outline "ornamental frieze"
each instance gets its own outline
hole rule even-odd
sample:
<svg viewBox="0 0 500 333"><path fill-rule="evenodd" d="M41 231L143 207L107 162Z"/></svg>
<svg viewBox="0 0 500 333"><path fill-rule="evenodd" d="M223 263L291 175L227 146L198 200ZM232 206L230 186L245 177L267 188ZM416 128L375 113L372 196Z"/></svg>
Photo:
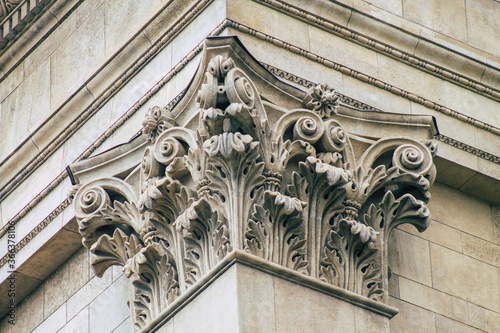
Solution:
<svg viewBox="0 0 500 333"><path fill-rule="evenodd" d="M84 178L85 168L78 165L70 166L76 180L83 179L74 195L75 212L84 244L90 250L95 274L101 277L112 264L122 266L132 289L130 306L135 327L141 330L184 292L203 277L233 250L241 250L305 275L380 302L388 302L387 244L391 230L403 223L410 223L423 232L430 223L430 213L426 205L430 197L428 191L436 176L432 158L435 148L426 138L414 138L411 134L418 120L406 121L404 116L358 110L347 111L334 88L320 84L305 92L279 81L253 59L235 39L227 37L208 39L198 72L179 103L173 108L155 107L148 110L142 123L142 140L133 150L137 159L134 165L104 177ZM353 120L360 124L369 119L370 126L401 128L404 135L378 137L378 132L369 136L354 132ZM105 163L110 153L94 157L96 165Z"/></svg>

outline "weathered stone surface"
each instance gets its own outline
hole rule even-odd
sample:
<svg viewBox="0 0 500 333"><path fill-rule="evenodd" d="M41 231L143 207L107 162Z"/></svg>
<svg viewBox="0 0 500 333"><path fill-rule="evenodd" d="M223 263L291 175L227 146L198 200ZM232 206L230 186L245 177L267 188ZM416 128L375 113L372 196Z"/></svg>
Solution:
<svg viewBox="0 0 500 333"><path fill-rule="evenodd" d="M477 305L485 307L498 312L500 309L500 304L498 301L500 294L499 285L490 281L498 281L498 269L492 266L437 245L431 244L432 275L433 287L443 292L458 295L462 298ZM483 288L488 284L489 288Z"/></svg>
<svg viewBox="0 0 500 333"><path fill-rule="evenodd" d="M465 2L461 0L452 0L435 2L435 1L430 0L406 1L403 1L403 17L431 29L465 42L467 41L467 35L465 29L462 28L466 26L466 15Z"/></svg>
<svg viewBox="0 0 500 333"><path fill-rule="evenodd" d="M436 331L439 332L455 332L474 333L478 333L483 331L481 331L473 328L473 327L466 325L443 316L437 315L436 316Z"/></svg>
<svg viewBox="0 0 500 333"><path fill-rule="evenodd" d="M428 229L423 233L419 233L413 226L407 225L403 225L398 228L407 232L429 241L443 246L449 248L458 252L462 252L462 233L458 230L454 228L448 226L437 221L433 220Z"/></svg>
<svg viewBox="0 0 500 333"><path fill-rule="evenodd" d="M390 270L398 275L403 276L428 286L432 286L431 271L431 265L429 249L429 242L420 238L414 236L402 231L394 230L389 238L389 253L388 257Z"/></svg>
<svg viewBox="0 0 500 333"><path fill-rule="evenodd" d="M396 333L415 333L428 332L430 333L437 332L435 322L435 314L432 312L422 308L400 300L396 298L390 297L389 300L389 304L399 309L399 314L390 320L390 331Z"/></svg>
<svg viewBox="0 0 500 333"><path fill-rule="evenodd" d="M44 320L43 309L44 305L43 294L43 288L39 287L33 291L24 299L22 303L18 304L16 310L16 318L15 325L9 324L8 321L11 317L5 316L0 322L0 326L2 329L2 333L7 333L30 332Z"/></svg>
<svg viewBox="0 0 500 333"><path fill-rule="evenodd" d="M89 308L85 306L77 315L70 319L68 317L68 321L65 325L58 333L89 333Z"/></svg>
<svg viewBox="0 0 500 333"><path fill-rule="evenodd" d="M72 34L65 41L50 57L51 63L51 111L59 106L96 70L98 65L102 64L105 58L105 15L104 8L101 6ZM84 60L79 56L82 54L86 54Z"/></svg>
<svg viewBox="0 0 500 333"><path fill-rule="evenodd" d="M462 234L463 253L471 257L482 261L500 268L500 246L465 233Z"/></svg>
<svg viewBox="0 0 500 333"><path fill-rule="evenodd" d="M484 239L492 241L493 237L493 233L492 216L490 204L484 201L451 188L445 185L437 183L431 188L431 193L433 199L429 206L432 212L432 218L437 221Z"/></svg>
<svg viewBox="0 0 500 333"><path fill-rule="evenodd" d="M62 306L61 306L41 323L37 328L31 332L35 333L58 332L66 323L66 307L64 303Z"/></svg>
<svg viewBox="0 0 500 333"><path fill-rule="evenodd" d="M48 317L71 296L85 284L89 279L89 272L88 259L89 255L86 249L82 248L75 253L60 270L57 271L46 280L43 285L44 291L44 319Z"/></svg>
<svg viewBox="0 0 500 333"><path fill-rule="evenodd" d="M105 333L110 332L117 327L130 315L130 311L126 304L129 297L129 288L126 277L124 276L117 280L112 284L89 304L89 322L90 332Z"/></svg>
<svg viewBox="0 0 500 333"><path fill-rule="evenodd" d="M111 285L112 281L112 271L110 270L104 274L102 278L94 277L90 280L80 289L72 296L67 300L67 317L69 321L78 313L82 311L82 309L86 308L96 296L104 291L107 287Z"/></svg>
<svg viewBox="0 0 500 333"><path fill-rule="evenodd" d="M466 10L468 43L473 46L497 56L500 56L500 47L497 42L500 38L500 8L497 3L485 0L467 0L466 3L467 12Z"/></svg>

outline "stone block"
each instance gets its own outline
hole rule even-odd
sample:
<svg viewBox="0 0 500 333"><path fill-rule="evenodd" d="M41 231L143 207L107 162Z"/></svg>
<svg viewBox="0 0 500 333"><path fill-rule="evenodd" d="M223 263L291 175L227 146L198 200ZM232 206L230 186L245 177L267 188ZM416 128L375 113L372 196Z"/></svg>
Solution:
<svg viewBox="0 0 500 333"><path fill-rule="evenodd" d="M462 252L461 232L458 230L450 227L437 221L433 220L425 231L421 233L413 226L409 224L400 225L398 228L402 230L434 243L438 244L456 251L458 252Z"/></svg>
<svg viewBox="0 0 500 333"><path fill-rule="evenodd" d="M391 272L391 276L389 279L388 283L389 291L389 295L396 298L400 298L399 283L399 276Z"/></svg>
<svg viewBox="0 0 500 333"><path fill-rule="evenodd" d="M22 63L17 67L6 77L0 82L0 103L2 103L4 99L8 97L12 91L14 91L23 81L25 77L24 74L24 64Z"/></svg>
<svg viewBox="0 0 500 333"><path fill-rule="evenodd" d="M366 75L377 77L378 72L377 57L377 53L374 51L357 44L350 40L336 36L325 31L311 26L309 29L310 39L310 51L327 59L353 69Z"/></svg>
<svg viewBox="0 0 500 333"><path fill-rule="evenodd" d="M348 22L350 22L351 16L353 15L353 11L349 8L344 6L338 5L337 3L320 1L307 1L307 11L336 23L343 26L347 26ZM305 8L303 0L287 0L287 3L299 8Z"/></svg>
<svg viewBox="0 0 500 333"><path fill-rule="evenodd" d="M343 82L343 90L344 94L372 106L387 112L409 114L411 113L410 101L387 91L379 88L373 85L368 84L349 76L344 75L342 76Z"/></svg>
<svg viewBox="0 0 500 333"><path fill-rule="evenodd" d="M437 32L450 36L461 41L466 42L467 38L466 30L464 28L466 25L466 17L465 2L461 0L434 1L430 0L419 0L413 1L403 0L403 17L409 20L422 25Z"/></svg>
<svg viewBox="0 0 500 333"><path fill-rule="evenodd" d="M104 4L106 17L105 32L106 58L110 57L131 38L156 14L167 1L163 0L158 0L148 1L147 7L137 1L125 0L107 0ZM122 24L126 21L126 25Z"/></svg>
<svg viewBox="0 0 500 333"><path fill-rule="evenodd" d="M226 17L226 8L225 1L217 0L213 2L199 15L187 26L183 29L175 39L171 42L172 48L172 63L174 67L181 60L209 35L219 24L223 22Z"/></svg>
<svg viewBox="0 0 500 333"><path fill-rule="evenodd" d="M484 200L489 201L493 204L500 205L500 182L498 179L482 174L478 172L472 177L459 189ZM495 240L495 234L491 234L487 237L482 237L488 240Z"/></svg>
<svg viewBox="0 0 500 333"><path fill-rule="evenodd" d="M8 97L3 100L0 116L0 133L2 133L2 145L0 145L0 161L7 157L14 150L33 132L49 114L50 108L50 61L47 60L31 75L27 77Z"/></svg>
<svg viewBox="0 0 500 333"><path fill-rule="evenodd" d="M477 157L469 155L473 161L475 161L474 169L465 168L460 165L461 164L455 163L460 161L454 153L453 155L453 151L461 152L461 151L451 146L441 142L438 147L438 153L433 159L436 167L437 173L436 181L456 189L458 189L474 176L477 172ZM454 162L443 158L444 156L448 157L455 158L457 162ZM467 153L462 151L462 155L466 156Z"/></svg>
<svg viewBox="0 0 500 333"><path fill-rule="evenodd" d="M131 319L131 317L129 317L120 324L117 328L112 331L112 333L132 333L134 332L133 325ZM165 331L161 329L156 332L160 333L164 333L168 332L169 333L173 333L173 331Z"/></svg>
<svg viewBox="0 0 500 333"><path fill-rule="evenodd" d="M443 316L437 315L436 316L436 331L439 332L443 332L472 333L476 333L483 332L472 327L453 320Z"/></svg>
<svg viewBox="0 0 500 333"><path fill-rule="evenodd" d="M90 77L95 71L105 60L105 14L102 5L72 34L68 37L64 43L51 54L51 110L56 109Z"/></svg>
<svg viewBox="0 0 500 333"><path fill-rule="evenodd" d="M355 307L354 311L355 315L355 333L363 333L374 332L372 333L381 332L389 332L389 320L388 318L359 307Z"/></svg>
<svg viewBox="0 0 500 333"><path fill-rule="evenodd" d="M66 323L66 305L64 304L42 322L36 329L31 332L33 333L58 332Z"/></svg>
<svg viewBox="0 0 500 333"><path fill-rule="evenodd" d="M490 204L473 196L439 183L435 183L430 190L432 197L428 205L432 215L432 218L444 224L487 240L491 241L493 238L492 216Z"/></svg>
<svg viewBox="0 0 500 333"><path fill-rule="evenodd" d="M471 257L482 261L500 268L500 246L465 233L462 234L463 253Z"/></svg>
<svg viewBox="0 0 500 333"><path fill-rule="evenodd" d="M396 229L389 235L388 260L391 271L398 275L418 282L431 287L432 282L431 277L431 265L429 253L429 242L407 233Z"/></svg>
<svg viewBox="0 0 500 333"><path fill-rule="evenodd" d="M383 81L399 88L437 103L442 104L445 102L444 93L443 80L434 76L426 74L420 70L399 61L393 59L382 54L378 54L378 67L379 73L378 77Z"/></svg>
<svg viewBox="0 0 500 333"><path fill-rule="evenodd" d="M496 244L500 245L500 206L493 205L492 209L493 221L493 242Z"/></svg>
<svg viewBox="0 0 500 333"><path fill-rule="evenodd" d="M390 333L419 333L424 332L429 333L436 332L434 313L422 308L400 300L396 298L390 297L389 300L389 305L393 306L399 309L399 313L389 321Z"/></svg>
<svg viewBox="0 0 500 333"><path fill-rule="evenodd" d="M88 305L112 283L112 270L108 269L104 274L102 278L95 276L72 296L67 300L67 318L71 319L84 308Z"/></svg>
<svg viewBox="0 0 500 333"><path fill-rule="evenodd" d="M124 275L122 277L109 286L106 290L93 300L89 307L90 332L100 332L105 333L110 332L121 324L130 314L130 310L127 305L127 301L129 300L129 281Z"/></svg>
<svg viewBox="0 0 500 333"><path fill-rule="evenodd" d="M410 280L400 277L399 279L400 299L426 309L460 321L464 320L467 318L453 316L454 314L452 310L452 299L450 295L437 291L436 290Z"/></svg>
<svg viewBox="0 0 500 333"><path fill-rule="evenodd" d="M500 115L498 112L498 102L469 90L463 88L453 83L443 80L445 101L445 105L451 109L472 117L488 124L498 127L500 127Z"/></svg>
<svg viewBox="0 0 500 333"><path fill-rule="evenodd" d="M239 332L256 332L260 331L267 332L272 332L275 328L274 298L272 296L274 293L274 282L272 276L243 265L237 265L237 287L238 301L239 323Z"/></svg>
<svg viewBox="0 0 500 333"><path fill-rule="evenodd" d="M335 302L335 306L332 306L332 297L279 278L275 278L275 306L276 332L330 332L334 327L337 332L355 332L355 317L352 315L355 310L355 306L346 302L342 301Z"/></svg>
<svg viewBox="0 0 500 333"><path fill-rule="evenodd" d="M500 288L498 283L490 283L498 280L498 269L494 267L456 252L431 243L432 276L434 288L443 292L458 296L463 299L480 306L485 307L498 312L500 309L500 303L498 302L500 295Z"/></svg>
<svg viewBox="0 0 500 333"><path fill-rule="evenodd" d="M500 46L498 42L500 38L500 6L494 2L486 0L465 0L467 9L466 13L468 42L472 46L490 53L498 57L500 56Z"/></svg>
<svg viewBox="0 0 500 333"><path fill-rule="evenodd" d="M286 56L283 56L283 49L279 47L238 31L235 29L229 29L228 34L236 34L245 46L252 49L252 53L259 61L289 73L292 73L297 76L316 83L324 83L340 92L343 92L343 79L341 73L305 58L297 54L286 51ZM290 83L291 81L281 78L283 82ZM300 89L308 89L300 85Z"/></svg>
<svg viewBox="0 0 500 333"><path fill-rule="evenodd" d="M85 306L85 308L78 313L78 314L68 321L62 329L57 333L89 333L89 308Z"/></svg>
<svg viewBox="0 0 500 333"><path fill-rule="evenodd" d="M82 247L62 266L45 281L43 286L44 290L44 318L47 318L51 314L71 296L77 291L89 280L88 259L88 250Z"/></svg>
<svg viewBox="0 0 500 333"><path fill-rule="evenodd" d="M238 332L238 321L237 268L233 266L220 276L210 285L199 294L180 311L174 316L174 333L189 332L195 333L200 332ZM196 320L193 320L193 313L197 313Z"/></svg>
<svg viewBox="0 0 500 333"><path fill-rule="evenodd" d="M270 10L266 7L253 1L244 1L244 4L240 1L231 0L227 2L227 18L254 29L261 32L272 36L300 48L309 50L310 45L308 24L289 16L274 10ZM240 10L244 6L245 10Z"/></svg>
<svg viewBox="0 0 500 333"><path fill-rule="evenodd" d="M399 16L403 16L402 9L402 0L390 0L386 1L382 0L371 0L371 4L375 6L385 10Z"/></svg>

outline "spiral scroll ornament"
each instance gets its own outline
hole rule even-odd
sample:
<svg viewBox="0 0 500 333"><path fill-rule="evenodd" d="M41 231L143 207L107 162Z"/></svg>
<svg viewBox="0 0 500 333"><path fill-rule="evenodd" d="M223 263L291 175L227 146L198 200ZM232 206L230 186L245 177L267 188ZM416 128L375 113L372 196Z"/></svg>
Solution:
<svg viewBox="0 0 500 333"><path fill-rule="evenodd" d="M299 119L296 123L294 127L294 140L302 140L308 142L312 144L317 142L323 135L325 130L322 122L312 117L305 116Z"/></svg>
<svg viewBox="0 0 500 333"><path fill-rule="evenodd" d="M412 173L420 175L425 175L431 170L432 166L432 156L429 150L424 146L420 147L415 141L415 144L405 144L400 146L394 151L393 158L393 164L406 171Z"/></svg>

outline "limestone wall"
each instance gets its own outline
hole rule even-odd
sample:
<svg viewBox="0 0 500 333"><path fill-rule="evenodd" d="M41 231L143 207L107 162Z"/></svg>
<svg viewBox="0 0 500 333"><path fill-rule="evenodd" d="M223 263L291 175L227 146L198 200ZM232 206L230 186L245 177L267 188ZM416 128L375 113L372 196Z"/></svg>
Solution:
<svg viewBox="0 0 500 333"><path fill-rule="evenodd" d="M412 1L311 1L287 0L287 5L274 1L149 1L146 7L141 1L86 0L60 2L46 13L45 24L53 28L52 33L30 27L33 38L18 41L0 57L0 228L15 220L17 242L25 241L16 258L24 290L34 290L17 306L18 326L9 325L5 316L0 322L0 332L58 331L105 332L130 331L127 281L119 268L107 271L102 279L95 277L89 265L88 251L80 247L80 239L67 193L72 188L65 167L83 156L93 156L128 140L139 131L145 110L155 105L164 106L175 98L188 84L197 67L203 39L210 34L237 35L250 53L284 81L304 89L311 83L326 83L344 95L381 111L406 114L426 114L434 116L441 134L437 156L438 178L431 190L430 208L433 222L422 235L409 226L393 231L390 247L390 304L401 310L390 322L391 330L397 332L495 331L500 325L500 115L500 3L494 0ZM0 238L0 258L7 254L7 237ZM0 283L9 276L5 263L0 269Z"/></svg>
<svg viewBox="0 0 500 333"><path fill-rule="evenodd" d="M468 195L437 182L431 190L432 200L429 206L432 212L432 224L426 232L420 234L414 229L405 226L394 232L390 240L389 264L393 274L389 281L391 297L390 304L400 309L400 313L390 321L391 331L398 332L495 332L500 326L500 293L497 281L500 277L500 224L497 207L487 202Z"/></svg>

